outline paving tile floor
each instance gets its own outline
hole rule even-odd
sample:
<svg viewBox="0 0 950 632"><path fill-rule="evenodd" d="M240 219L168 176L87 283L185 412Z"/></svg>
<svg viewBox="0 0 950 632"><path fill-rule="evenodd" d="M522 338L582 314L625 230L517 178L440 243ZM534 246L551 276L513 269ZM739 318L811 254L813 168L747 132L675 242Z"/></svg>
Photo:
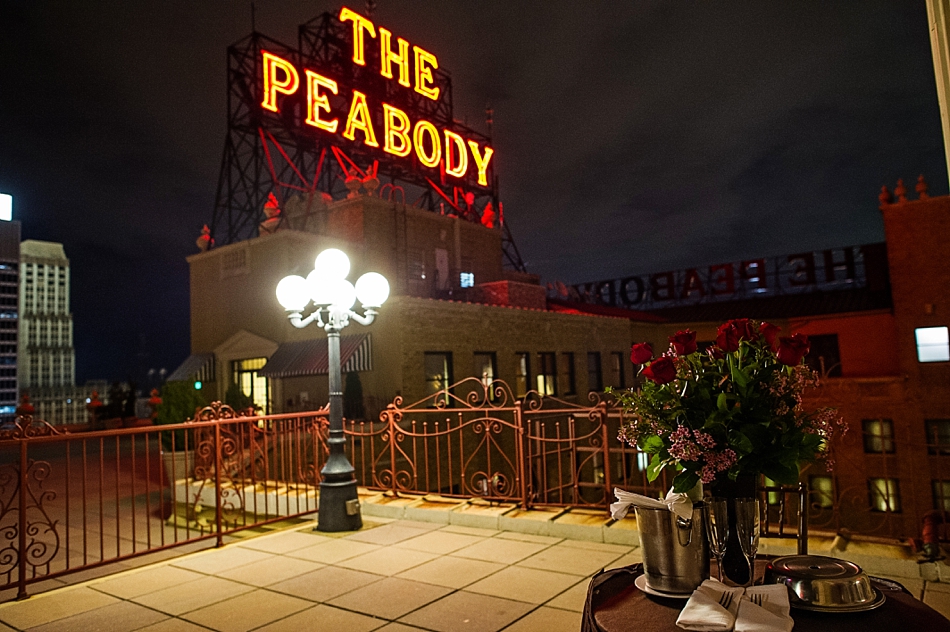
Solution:
<svg viewBox="0 0 950 632"><path fill-rule="evenodd" d="M313 524L236 542L222 548L203 551L34 596L26 601L0 604L0 631L37 631L100 630L108 632L188 632L200 630L227 632L301 630L406 632L414 630L482 632L540 630L548 632L578 630L589 577L599 570L638 560L636 547L571 541L553 537L407 521L389 521L373 517L359 533L325 534L313 531Z"/></svg>
<svg viewBox="0 0 950 632"><path fill-rule="evenodd" d="M467 527L371 518L359 533L320 534L309 524L234 542L220 549L205 550L42 593L24 601L0 603L0 632L64 632L82 630L108 632L285 631L448 632L483 632L578 631L590 576L601 569L622 566L641 561L637 547ZM919 592L925 602L946 614L950 613L950 585L920 581Z"/></svg>

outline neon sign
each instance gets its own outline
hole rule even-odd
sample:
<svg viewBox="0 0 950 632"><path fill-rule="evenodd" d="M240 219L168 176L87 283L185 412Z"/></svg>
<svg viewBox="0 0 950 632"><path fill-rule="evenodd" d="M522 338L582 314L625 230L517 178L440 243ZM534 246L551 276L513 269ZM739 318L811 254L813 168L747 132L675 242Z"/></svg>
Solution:
<svg viewBox="0 0 950 632"><path fill-rule="evenodd" d="M412 159L424 168L437 169L451 178L464 179L473 173L479 186L489 187L488 171L494 150L486 144L467 138L447 127L440 128L422 116L410 117L410 112L384 101L375 102L367 95L371 92L350 85L345 92L338 81L320 69L306 67L298 68L291 60L261 49L263 93L261 108L279 114L304 98L306 117L302 123L313 128L314 134L333 134L364 147L377 148L393 156ZM439 101L441 92L433 73L439 66L435 55L397 36L393 47L393 33L344 6L338 17L341 23L352 23L352 64L369 68L368 40L377 39L379 46L379 76L432 101Z"/></svg>

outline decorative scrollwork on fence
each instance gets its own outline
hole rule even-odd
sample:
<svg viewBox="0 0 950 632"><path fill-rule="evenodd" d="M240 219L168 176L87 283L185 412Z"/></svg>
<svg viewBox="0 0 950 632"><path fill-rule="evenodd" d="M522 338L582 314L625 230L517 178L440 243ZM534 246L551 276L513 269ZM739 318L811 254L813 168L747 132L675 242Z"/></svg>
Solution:
<svg viewBox="0 0 950 632"><path fill-rule="evenodd" d="M224 419L232 419L247 416L244 411L235 411L230 405L221 403L220 401L214 401L209 405L196 411L194 418L187 421L212 421Z"/></svg>
<svg viewBox="0 0 950 632"><path fill-rule="evenodd" d="M34 577L48 573L49 564L60 550L60 534L57 529L58 521L52 519L45 505L56 500L56 493L50 489L45 489L44 484L52 472L49 462L30 460L23 476L18 463L0 465L0 577L9 580L19 564L25 565L28 577ZM25 494L26 515L20 516L20 494ZM25 547L20 550L21 527L25 536Z"/></svg>
<svg viewBox="0 0 950 632"><path fill-rule="evenodd" d="M36 419L31 415L21 415L12 421L0 426L0 441L7 440L23 439L42 436L47 436L65 434L63 430L55 428L54 426L43 420Z"/></svg>

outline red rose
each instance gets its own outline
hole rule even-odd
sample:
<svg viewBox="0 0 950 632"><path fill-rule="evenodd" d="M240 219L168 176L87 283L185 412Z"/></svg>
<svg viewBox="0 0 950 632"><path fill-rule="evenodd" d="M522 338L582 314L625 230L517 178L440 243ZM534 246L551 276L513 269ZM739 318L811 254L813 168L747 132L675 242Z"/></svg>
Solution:
<svg viewBox="0 0 950 632"><path fill-rule="evenodd" d="M693 353L697 350L696 336L696 332L688 329L678 332L669 338L669 340L675 352L679 357Z"/></svg>
<svg viewBox="0 0 950 632"><path fill-rule="evenodd" d="M651 345L648 343L636 343L632 345L631 352L631 362L638 365L643 364L653 358L653 351Z"/></svg>
<svg viewBox="0 0 950 632"><path fill-rule="evenodd" d="M797 333L790 337L781 337L779 340L779 346L776 354L778 361L785 365L794 366L799 364L810 349L810 343L807 336L801 333Z"/></svg>
<svg viewBox="0 0 950 632"><path fill-rule="evenodd" d="M739 340L748 340L752 341L757 340L759 336L755 326L750 319L735 319L727 322L733 325L738 333Z"/></svg>
<svg viewBox="0 0 950 632"><path fill-rule="evenodd" d="M779 327L767 322L762 322L759 328L759 331L769 346L774 349L775 347L775 342L778 334L781 330Z"/></svg>
<svg viewBox="0 0 950 632"><path fill-rule="evenodd" d="M717 336L716 345L723 351L729 353L739 350L739 337L737 331L730 321L720 326L717 331Z"/></svg>
<svg viewBox="0 0 950 632"><path fill-rule="evenodd" d="M655 360L643 369L643 375L649 379L661 385L671 382L676 376L676 368L673 359L668 356L661 356Z"/></svg>

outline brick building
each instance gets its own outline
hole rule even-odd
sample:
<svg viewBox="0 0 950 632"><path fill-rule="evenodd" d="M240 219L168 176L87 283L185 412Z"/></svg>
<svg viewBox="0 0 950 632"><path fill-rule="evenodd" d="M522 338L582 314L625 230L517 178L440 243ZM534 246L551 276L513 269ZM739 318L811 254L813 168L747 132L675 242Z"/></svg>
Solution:
<svg viewBox="0 0 950 632"><path fill-rule="evenodd" d="M352 324L342 332L343 372L358 375L366 418L372 419L398 394L411 403L464 378L502 379L520 394L529 389L570 400L607 386L628 387L634 376L628 357L631 337L652 337L659 317L636 312L548 300L537 276L503 269L502 235L499 229L386 201L374 196L359 196L334 202L317 201L305 216L293 212L304 205L299 199L288 202L285 221L288 228L188 257L191 274L191 356L168 379L202 381L209 398L224 399L233 383L265 411L282 412L318 407L327 401L326 334L315 326L299 330L288 323L274 293L279 280L290 273L306 276L320 250L334 246L347 252L353 264L352 279L367 271L381 272L391 283L392 295L371 327Z"/></svg>

